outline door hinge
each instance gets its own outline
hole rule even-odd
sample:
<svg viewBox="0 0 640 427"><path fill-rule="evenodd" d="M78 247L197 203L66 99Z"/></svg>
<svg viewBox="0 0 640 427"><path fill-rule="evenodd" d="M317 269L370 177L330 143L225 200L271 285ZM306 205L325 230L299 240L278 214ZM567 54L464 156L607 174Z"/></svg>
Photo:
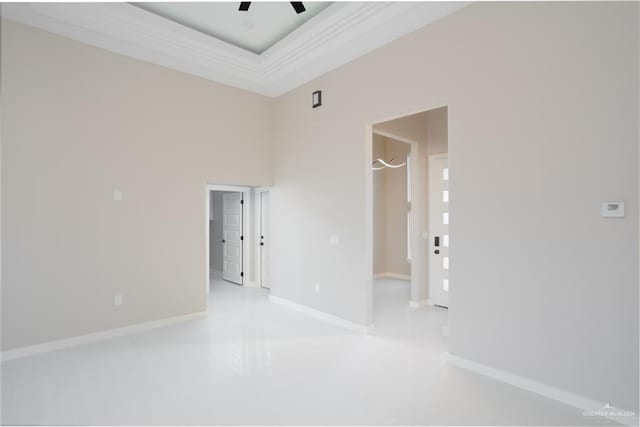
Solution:
<svg viewBox="0 0 640 427"><path fill-rule="evenodd" d="M241 271L240 276L243 277L244 275L243 271L242 273Z"/></svg>
<svg viewBox="0 0 640 427"><path fill-rule="evenodd" d="M243 241L244 237L245 236L240 236L240 240Z"/></svg>
<svg viewBox="0 0 640 427"><path fill-rule="evenodd" d="M244 200L242 198L240 202L241 204L242 206L244 204Z"/></svg>

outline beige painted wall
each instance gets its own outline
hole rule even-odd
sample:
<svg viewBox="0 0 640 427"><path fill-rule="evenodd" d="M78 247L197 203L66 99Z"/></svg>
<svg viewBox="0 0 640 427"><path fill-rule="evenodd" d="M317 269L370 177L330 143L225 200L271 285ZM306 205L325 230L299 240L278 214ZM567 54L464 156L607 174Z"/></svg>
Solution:
<svg viewBox="0 0 640 427"><path fill-rule="evenodd" d="M411 272L411 266L407 258L407 214L408 210L407 199L407 169L405 167L396 169L384 168L386 195L386 271L402 275L409 276ZM387 138L385 145L386 159L393 159L395 164L406 162L410 149L410 145Z"/></svg>
<svg viewBox="0 0 640 427"><path fill-rule="evenodd" d="M386 272L386 195L385 174L373 172L373 199L372 203L373 207L373 228L374 232L373 239L373 275ZM373 140L372 157L373 159L386 157L385 152L385 146L386 138L382 136L373 134Z"/></svg>
<svg viewBox="0 0 640 427"><path fill-rule="evenodd" d="M199 311L206 310L205 184L270 185L272 168L270 144L272 100L98 49L5 20L2 24L2 300L2 350ZM124 294L124 305L113 306L114 294ZM122 202L113 201L113 190L120 189L124 195Z"/></svg>
<svg viewBox="0 0 640 427"><path fill-rule="evenodd" d="M638 412L638 5L634 3L594 2L586 3L476 3L276 99L274 187L272 193L273 253L284 253L296 245L286 260L274 256L272 294L363 324L369 323L371 270L371 202L365 190L370 187L371 142L367 125L447 104L451 177L451 275L449 351L453 354ZM606 200L625 200L628 216L617 221L600 217L600 203ZM318 109L309 108L310 93L321 88L325 105ZM340 246L329 245L330 234L340 234ZM321 293L315 293L313 283L322 283Z"/></svg>
<svg viewBox="0 0 640 427"><path fill-rule="evenodd" d="M404 167L396 169L388 168L373 172L374 240L374 274L387 273L409 276L411 272L411 265L407 259L407 171ZM381 158L385 160L394 159L393 164L405 163L410 149L409 145L386 137L374 134L373 141L374 158Z"/></svg>
<svg viewBox="0 0 640 427"><path fill-rule="evenodd" d="M270 134L274 136L272 208L272 294L363 324L369 321L370 306L372 205L365 190L370 187L370 124L448 104L452 196L450 353L638 412L638 4L594 1L590 3L477 3L330 73L273 101L3 21L2 48L2 350L204 309L205 255L204 183L267 185L271 182ZM627 201L627 218L607 221L599 216L599 203L608 199ZM323 89L323 108L310 109L310 92ZM112 305L114 293L125 293L125 304L117 309ZM112 194L116 187L124 191L124 201L114 204ZM339 246L329 245L330 234L340 234Z"/></svg>

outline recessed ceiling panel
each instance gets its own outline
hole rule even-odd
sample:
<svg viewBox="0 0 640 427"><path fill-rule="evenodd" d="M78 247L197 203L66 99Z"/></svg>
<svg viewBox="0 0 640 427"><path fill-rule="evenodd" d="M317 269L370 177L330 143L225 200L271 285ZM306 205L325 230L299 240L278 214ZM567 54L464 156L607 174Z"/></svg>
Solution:
<svg viewBox="0 0 640 427"><path fill-rule="evenodd" d="M132 3L136 6L165 18L259 55L329 6L332 2L304 2L306 10L298 15L289 2L252 2L248 11L239 11L240 2L151 2L149 3Z"/></svg>
<svg viewBox="0 0 640 427"><path fill-rule="evenodd" d="M298 15L290 4L285 2L272 3L252 2L248 12L239 12L240 2L176 3L161 3L157 2L138 5L130 3L76 2L1 3L0 13L3 17L123 55L271 97L278 96L367 53L465 7L468 3L435 1L361 2L305 3L307 11Z"/></svg>

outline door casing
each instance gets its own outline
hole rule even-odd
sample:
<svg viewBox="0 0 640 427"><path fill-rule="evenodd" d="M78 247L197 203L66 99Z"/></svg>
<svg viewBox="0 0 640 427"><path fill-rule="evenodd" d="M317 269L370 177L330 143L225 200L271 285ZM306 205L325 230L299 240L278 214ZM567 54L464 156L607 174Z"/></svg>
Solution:
<svg viewBox="0 0 640 427"><path fill-rule="evenodd" d="M263 195L265 194L269 195L269 203L271 202L270 195L270 189L265 187L256 189L255 194L257 207L256 214L256 282L260 287L270 288L270 285L265 287L265 283L268 283L268 277L262 277L266 267L268 272L268 267L262 264L266 261L264 261L263 254L264 247L259 244L263 241L260 238L263 233L262 227L263 225ZM268 228L264 240L266 245L270 245L271 243L270 229ZM265 208L269 209L269 205ZM265 250L270 251L270 248Z"/></svg>

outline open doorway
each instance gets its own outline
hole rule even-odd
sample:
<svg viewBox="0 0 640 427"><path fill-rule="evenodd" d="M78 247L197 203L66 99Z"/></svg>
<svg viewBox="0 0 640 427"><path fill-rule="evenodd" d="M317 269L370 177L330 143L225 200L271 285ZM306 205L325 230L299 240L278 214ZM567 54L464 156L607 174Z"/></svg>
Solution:
<svg viewBox="0 0 640 427"><path fill-rule="evenodd" d="M269 221L269 187L248 187L207 184L206 189L206 264L207 278L206 289L208 294L214 286L233 286L269 288L269 254L270 244Z"/></svg>
<svg viewBox="0 0 640 427"><path fill-rule="evenodd" d="M371 229L372 280L370 296L372 332L395 335L409 333L416 334L445 343L448 334L447 321L450 258L449 253L449 209L450 191L448 177L448 108L443 107L376 123L371 126L371 198Z"/></svg>

